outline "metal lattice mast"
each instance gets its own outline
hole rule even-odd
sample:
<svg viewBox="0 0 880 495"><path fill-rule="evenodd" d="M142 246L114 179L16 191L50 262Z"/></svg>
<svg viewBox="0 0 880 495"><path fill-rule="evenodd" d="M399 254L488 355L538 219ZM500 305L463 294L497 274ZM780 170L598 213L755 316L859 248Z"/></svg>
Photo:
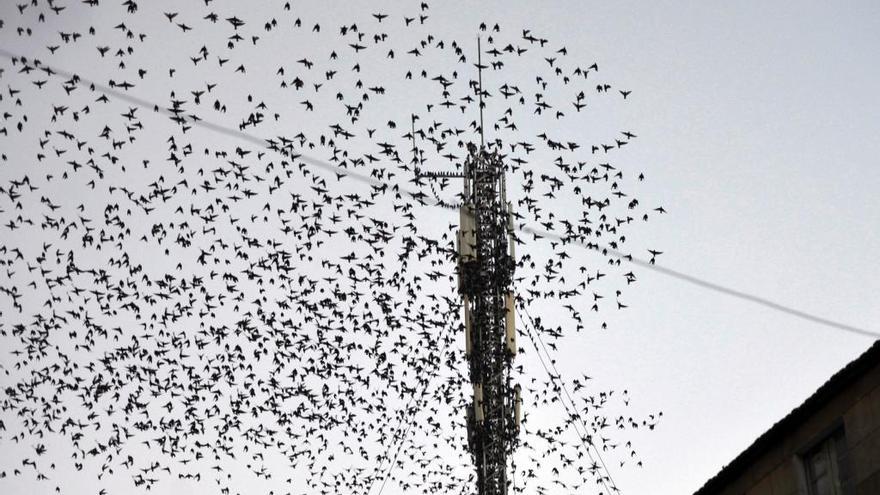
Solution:
<svg viewBox="0 0 880 495"><path fill-rule="evenodd" d="M507 458L514 448L519 427L519 389L511 388L510 377L511 363L517 352L514 316L514 300L511 285L515 265L513 252L511 207L506 201L503 162L498 154L472 145L464 170L464 199L461 211L461 228L459 232L459 291L462 297L464 310L466 351L473 390L473 402L468 411L468 442L477 472L478 494L483 495L507 494Z"/></svg>

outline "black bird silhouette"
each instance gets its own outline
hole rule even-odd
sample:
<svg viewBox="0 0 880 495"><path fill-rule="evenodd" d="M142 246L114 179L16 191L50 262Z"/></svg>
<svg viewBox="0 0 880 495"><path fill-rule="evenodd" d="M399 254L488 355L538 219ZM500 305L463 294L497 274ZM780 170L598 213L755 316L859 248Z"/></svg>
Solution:
<svg viewBox="0 0 880 495"><path fill-rule="evenodd" d="M591 142L592 136L570 137L580 121L612 97L610 82L596 80L598 64L580 69L573 53L536 29L502 29L500 24L482 21L474 31L481 33L482 54L471 40L456 40L438 24L427 2L377 14L354 5L322 32L319 20L290 4L243 10L238 3L218 0L176 6L167 13L151 2L126 1L120 7L95 1L50 5L57 37L41 49L30 43L48 10L26 1L5 21L16 29L0 30L3 49L33 55L2 58L5 85L0 101L0 352L8 375L0 399L0 441L7 452L0 478L8 474L35 486L50 482L63 493L62 466L104 482L132 483L138 492L158 491L167 478L226 495L244 481L276 492L363 493L392 475L406 494L470 491L465 414L471 400L459 336L463 333L455 259L460 188L451 180L426 181L415 170L460 170L469 145L484 139L487 152L499 154L508 168L508 194L518 308L554 307L553 329L536 318L516 313L521 340L532 334L537 352L552 359L577 332L600 331L608 325L592 316L615 309L610 292L637 282L615 251L625 253L644 249L629 234L652 209L614 159L630 149L636 133L611 128L610 137ZM638 458L631 445L609 437L655 426L661 413L637 418L617 414L613 390L599 390L586 375L571 380L549 369L547 380L512 368L513 379L523 385L524 411L573 407L564 414L523 422L520 443L530 459L516 462L521 492L581 492L609 478L603 467L582 463L586 454L618 455L620 462ZM617 310L624 309L622 290L614 292ZM278 477L281 462L298 472Z"/></svg>

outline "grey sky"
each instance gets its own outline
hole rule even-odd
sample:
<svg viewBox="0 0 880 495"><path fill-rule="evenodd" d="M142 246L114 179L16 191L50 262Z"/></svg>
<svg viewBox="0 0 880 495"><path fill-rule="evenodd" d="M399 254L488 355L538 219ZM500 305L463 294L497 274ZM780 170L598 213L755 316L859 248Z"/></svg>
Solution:
<svg viewBox="0 0 880 495"><path fill-rule="evenodd" d="M880 266L875 259L880 250L880 162L880 74L875 53L880 44L880 3L865 1L840 5L824 2L558 2L447 2L431 4L431 22L448 37L471 41L479 21L498 22L511 33L525 27L545 33L587 62L595 61L617 85L633 90L628 103L602 113L594 128L559 130L574 136L600 129L612 132L626 125L640 137L618 158L621 168L648 176L639 194L670 212L632 232L631 242L662 250L658 264L857 327L880 331ZM773 423L797 405L835 371L870 345L870 339L830 329L640 268L638 285L627 294L628 310L607 315L610 331L570 334L556 361L563 374L588 373L602 386L628 389L637 415L662 409L665 415L656 430L637 438L644 469L610 469L623 493L679 494L692 492ZM349 7L341 3L318 7L301 2L302 17L342 15ZM168 101L167 88L140 87L135 94L150 101ZM272 71L274 60L254 61L252 72ZM388 2L368 9L394 12L401 4ZM394 95L396 105L413 104L413 95ZM0 34L3 48L13 49L8 29ZM90 73L72 59L65 69ZM162 52L150 55L161 68ZM14 7L4 6L0 10L5 19ZM290 53L313 48L291 45ZM454 221L453 215L437 214L445 222ZM181 71L179 85L185 86L186 71ZM580 256L597 256L585 249Z"/></svg>
<svg viewBox="0 0 880 495"><path fill-rule="evenodd" d="M880 205L878 201L880 141L880 101L874 51L880 44L880 6L873 2L834 4L819 2L633 2L584 6L583 20L560 17L562 25L583 26L584 44L600 50L610 64L634 81L641 138L637 159L651 165L652 185L672 212L655 234L666 241L663 264L795 307L875 330L880 310L877 303ZM636 493L687 493L695 489L772 424L797 405L835 371L870 345L869 340L814 325L646 272L636 310L626 315L626 329L584 348L596 366L626 375L639 400L667 403L664 425L650 443L652 465L631 480Z"/></svg>

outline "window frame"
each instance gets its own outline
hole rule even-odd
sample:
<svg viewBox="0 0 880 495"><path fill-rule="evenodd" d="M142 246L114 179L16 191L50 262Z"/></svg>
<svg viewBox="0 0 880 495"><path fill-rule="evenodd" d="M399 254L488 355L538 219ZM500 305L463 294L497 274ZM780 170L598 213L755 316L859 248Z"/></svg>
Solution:
<svg viewBox="0 0 880 495"><path fill-rule="evenodd" d="M794 460L795 465L798 475L799 495L816 495L812 489L811 468L811 455L824 448L828 457L834 489L831 495L852 495L854 491L850 480L841 478L841 473L845 473L851 476L851 471L848 460L849 452L846 431L842 417L838 418L817 434L801 448L797 451ZM828 448L833 443L834 455L829 455ZM845 451L841 452L840 446L844 447ZM841 465L841 457L845 465Z"/></svg>

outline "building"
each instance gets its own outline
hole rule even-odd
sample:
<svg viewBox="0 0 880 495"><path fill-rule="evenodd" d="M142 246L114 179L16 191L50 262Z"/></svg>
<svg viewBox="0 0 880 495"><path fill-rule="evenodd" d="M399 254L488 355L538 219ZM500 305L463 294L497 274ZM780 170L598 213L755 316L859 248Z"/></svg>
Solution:
<svg viewBox="0 0 880 495"><path fill-rule="evenodd" d="M833 376L802 404L773 426L693 495L880 495L880 340L872 347Z"/></svg>

